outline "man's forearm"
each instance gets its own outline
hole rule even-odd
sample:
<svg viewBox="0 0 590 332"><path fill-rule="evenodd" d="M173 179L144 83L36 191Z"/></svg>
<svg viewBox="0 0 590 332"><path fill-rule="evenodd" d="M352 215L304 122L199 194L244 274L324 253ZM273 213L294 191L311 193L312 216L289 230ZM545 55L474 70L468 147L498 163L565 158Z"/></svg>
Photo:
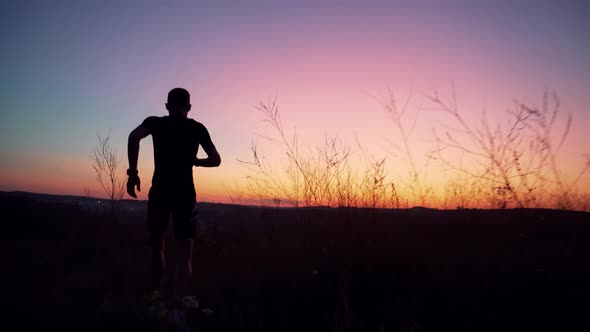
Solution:
<svg viewBox="0 0 590 332"><path fill-rule="evenodd" d="M139 152L140 142L139 140L132 137L129 137L128 144L128 153L129 169L133 170L137 169L137 165Z"/></svg>
<svg viewBox="0 0 590 332"><path fill-rule="evenodd" d="M195 160L194 166L203 167L216 167L220 165L221 161L219 157L207 157L209 158L205 158L201 159L197 158Z"/></svg>

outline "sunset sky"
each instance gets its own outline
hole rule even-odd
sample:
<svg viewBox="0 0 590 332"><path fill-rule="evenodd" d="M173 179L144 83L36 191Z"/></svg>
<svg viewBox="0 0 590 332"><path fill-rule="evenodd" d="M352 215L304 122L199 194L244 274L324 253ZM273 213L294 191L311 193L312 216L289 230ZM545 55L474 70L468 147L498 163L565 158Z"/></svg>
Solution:
<svg viewBox="0 0 590 332"><path fill-rule="evenodd" d="M82 195L86 186L97 196L103 195L95 182L89 156L99 134L109 134L127 169L126 149L127 135L149 115L167 115L164 105L168 90L182 86L191 92L192 110L188 115L207 126L224 162L219 169L194 169L196 188L201 200L227 201L227 196L248 174L235 160L250 158L250 143L256 139L272 158L274 149L257 134L272 134L260 113L254 108L258 101L276 97L287 129L296 128L302 140L313 145L322 140L325 133L339 135L345 143L353 143L355 134L373 155L391 154L392 125L379 102L390 88L401 101L411 95L409 113L419 112L412 142L417 159L426 154L432 142L431 129L440 124L440 115L428 110L427 96L437 90L442 97L450 97L453 85L464 117L477 122L484 107L492 118L503 121L514 99L540 106L545 88L558 92L563 113L573 113L573 127L559 158L565 172L573 174L583 167L590 125L590 1L486 1L408 1L160 1L2 1L0 5L0 34L3 46L0 55L0 190ZM146 199L153 168L151 138L141 143L139 167L143 185L140 199ZM394 176L403 176L404 172L396 168L394 155L389 171Z"/></svg>

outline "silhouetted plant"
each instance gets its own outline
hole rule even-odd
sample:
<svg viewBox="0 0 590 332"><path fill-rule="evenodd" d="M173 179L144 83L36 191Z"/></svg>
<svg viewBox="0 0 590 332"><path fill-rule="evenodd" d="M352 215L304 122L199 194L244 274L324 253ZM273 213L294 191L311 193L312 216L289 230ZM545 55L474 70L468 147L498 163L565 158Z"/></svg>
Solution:
<svg viewBox="0 0 590 332"><path fill-rule="evenodd" d="M255 142L251 144L252 161L238 161L250 170L246 192L263 204L302 206L351 206L400 208L418 205L436 207L468 208L488 206L496 208L527 207L553 207L561 209L588 209L588 192L578 192L577 184L590 169L590 156L586 155L586 164L575 178L568 180L560 171L557 156L571 129L572 119L571 113L565 119L558 144L553 144L556 129L560 124L559 98L555 95L543 94L543 106L539 109L516 101L507 125L492 124L484 109L479 127L469 123L458 110L454 89L450 101L443 101L436 93L428 98L436 107L430 108L451 116L455 127L433 128L435 148L433 152L424 155L424 162L419 162L412 150L412 134L418 118L417 114L412 123L407 124L409 98L400 109L392 92L388 91L387 99L381 102L393 124L392 135L398 135L396 149L408 171L408 176L394 179L387 176L386 157L375 158L356 138L356 148L343 144L339 137L326 135L322 145L312 146L303 145L294 129L291 134L286 131L275 99L260 103L257 107L273 130L273 135L260 137L277 144L287 158L280 164L267 160ZM438 161L451 179L437 192L427 180L426 173L434 159ZM460 161L451 158L450 152L460 153ZM362 160L354 164L356 168L351 167L351 158Z"/></svg>
<svg viewBox="0 0 590 332"><path fill-rule="evenodd" d="M556 146L553 141L554 131L560 115L560 100L554 92L551 96L552 105L548 92L544 93L541 109L515 101L515 109L510 112L511 117L507 127L491 125L484 109L480 126L476 127L468 123L459 112L455 93L453 88L451 101L443 101L436 92L430 99L435 105L435 109L440 110L450 115L458 127L451 129L445 129L443 135L433 129L437 145L435 156L443 165L466 175L468 180L477 180L479 185L489 188L487 192L488 199L494 207L500 208L515 207L551 206L562 209L571 209L576 206L572 199L578 182L589 168L588 163L574 180L569 182L563 178L557 162L557 156L571 129L572 119L571 113L567 115L563 131L559 133L560 140ZM449 150L464 153L477 165L470 167L458 165L449 159L446 154ZM549 196L551 202L543 202L544 196Z"/></svg>
<svg viewBox="0 0 590 332"><path fill-rule="evenodd" d="M480 206L482 197L484 197L483 192L483 186L480 179L467 177L465 174L460 173L444 184L443 189L441 207L446 208L450 208L454 207L459 208L472 208Z"/></svg>
<svg viewBox="0 0 590 332"><path fill-rule="evenodd" d="M414 153L411 148L411 137L416 126L418 118L418 113L416 113L414 118L408 129L406 118L411 99L411 95L406 99L401 107L400 107L393 91L388 88L386 99L379 101L391 120L394 128L392 132L398 134L394 141L390 142L393 147L398 150L403 164L408 165L408 177L398 183L403 183L408 192L411 193L413 202L424 206L428 205L428 201L432 193L432 186L426 184L425 177L425 173L429 165L431 159L429 155L425 155L425 161L420 165L417 161ZM401 142L401 146L394 142Z"/></svg>
<svg viewBox="0 0 590 332"><path fill-rule="evenodd" d="M83 192L84 190L84 197L89 198L93 198L93 196L91 190L87 187L85 185Z"/></svg>
<svg viewBox="0 0 590 332"><path fill-rule="evenodd" d="M123 196L125 192L125 178L120 167L121 165L121 159L112 146L110 140L110 135L108 134L104 137L97 133L98 140L98 144L94 149L91 157L92 165L97 183L101 186L108 198L112 200L120 200Z"/></svg>
<svg viewBox="0 0 590 332"><path fill-rule="evenodd" d="M266 103L260 102L257 108L264 116L264 121L270 125L276 137L264 137L268 140L279 144L287 157L287 162L281 167L274 167L260 152L255 142L251 144L252 159L250 161L238 160L238 162L247 167L252 173L247 177L248 183L248 191L262 202L274 202L278 200L294 206L370 206L375 207L389 203L385 200L387 188L385 182L384 167L385 159L376 162L361 170L360 175L354 172L349 163L349 159L353 153L350 147L343 144L337 136L325 136L323 145L316 146L311 149L305 149L301 144L295 131L290 136L284 128L276 101L274 98Z"/></svg>

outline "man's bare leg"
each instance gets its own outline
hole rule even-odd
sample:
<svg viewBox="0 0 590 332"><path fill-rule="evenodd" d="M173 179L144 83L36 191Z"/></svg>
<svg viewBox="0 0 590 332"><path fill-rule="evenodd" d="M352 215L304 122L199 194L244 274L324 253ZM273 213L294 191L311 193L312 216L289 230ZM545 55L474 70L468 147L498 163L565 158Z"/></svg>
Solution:
<svg viewBox="0 0 590 332"><path fill-rule="evenodd" d="M152 260L151 264L152 268L152 285L153 289L158 289L162 287L163 273L164 275L165 267L164 242L161 247L152 247Z"/></svg>
<svg viewBox="0 0 590 332"><path fill-rule="evenodd" d="M190 287L190 283L192 279L192 263L193 239L184 239L180 240L177 240L176 261L176 280L175 291L176 295L186 295Z"/></svg>

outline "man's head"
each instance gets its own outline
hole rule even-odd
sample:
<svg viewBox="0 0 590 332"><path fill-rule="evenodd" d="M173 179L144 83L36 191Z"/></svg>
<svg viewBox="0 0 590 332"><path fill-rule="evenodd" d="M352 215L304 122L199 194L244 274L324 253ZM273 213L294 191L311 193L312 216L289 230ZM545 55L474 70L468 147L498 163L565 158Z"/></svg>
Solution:
<svg viewBox="0 0 590 332"><path fill-rule="evenodd" d="M182 114L186 115L190 111L191 107L190 100L190 96L189 92L185 89L181 88L175 88L169 91L167 99L166 108L171 114Z"/></svg>

